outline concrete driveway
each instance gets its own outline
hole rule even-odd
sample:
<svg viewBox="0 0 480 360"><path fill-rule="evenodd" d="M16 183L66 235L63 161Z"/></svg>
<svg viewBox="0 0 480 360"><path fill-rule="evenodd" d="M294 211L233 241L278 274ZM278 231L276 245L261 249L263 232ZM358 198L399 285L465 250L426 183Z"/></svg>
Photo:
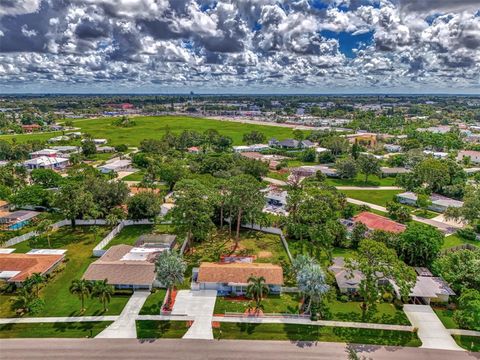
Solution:
<svg viewBox="0 0 480 360"><path fill-rule="evenodd" d="M215 290L201 290L197 291L185 290L181 290L177 294L172 312L172 315L184 315L193 316L195 319L192 325L186 333L183 338L190 339L213 339L212 324L213 314L217 293Z"/></svg>
<svg viewBox="0 0 480 360"><path fill-rule="evenodd" d="M422 343L421 347L425 348L447 350L465 351L460 347L458 346L450 334L450 333L444 326L430 306L424 305L416 305L406 304L403 309L413 326L418 328L418 335Z"/></svg>

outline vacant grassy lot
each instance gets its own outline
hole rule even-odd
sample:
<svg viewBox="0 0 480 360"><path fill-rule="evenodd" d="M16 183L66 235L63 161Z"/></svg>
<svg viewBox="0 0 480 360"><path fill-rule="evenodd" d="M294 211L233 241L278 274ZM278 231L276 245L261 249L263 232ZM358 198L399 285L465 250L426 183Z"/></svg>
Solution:
<svg viewBox="0 0 480 360"><path fill-rule="evenodd" d="M142 181L144 176L144 172L142 171L137 171L121 179L124 181Z"/></svg>
<svg viewBox="0 0 480 360"><path fill-rule="evenodd" d="M90 227L77 226L75 230L70 227L63 227L51 235L51 248L66 249L66 262L60 266L55 274L40 291L40 298L44 300L45 305L39 313L30 315L35 317L48 316L110 315L119 315L129 298L129 295L114 295L108 305L108 311L104 313L102 306L97 299L86 299L85 304L87 309L82 315L80 311L81 303L77 297L71 294L69 290L72 280L81 278L90 263L97 259L91 256L93 248L110 230L106 227L98 227L98 232L96 240ZM0 297L0 317L12 317L17 316L11 306L11 300L15 295L5 295ZM18 252L25 252L33 248L49 248L46 239L42 237L36 241L19 243L16 248Z"/></svg>
<svg viewBox="0 0 480 360"><path fill-rule="evenodd" d="M365 176L359 173L355 178L351 179L347 179L327 178L327 183L334 186L359 186L363 187L370 186L392 186L396 185L395 182L395 178L389 177L381 178L377 176L369 176L368 182L365 182Z"/></svg>
<svg viewBox="0 0 480 360"><path fill-rule="evenodd" d="M480 337L469 336L453 335L453 339L454 338L458 345L467 350L475 352L480 352Z"/></svg>
<svg viewBox="0 0 480 360"><path fill-rule="evenodd" d="M149 295L140 312L140 315L158 315L160 314L161 306L164 300L166 293L166 289L156 289L156 291Z"/></svg>
<svg viewBox="0 0 480 360"><path fill-rule="evenodd" d="M454 234L446 237L445 238L444 245L443 243L442 249L447 249L452 247L461 245L466 244L471 244L480 247L480 241L473 240L468 240L456 234Z"/></svg>
<svg viewBox="0 0 480 360"><path fill-rule="evenodd" d="M188 323L185 321L154 321L146 320L144 321L136 321L137 334L137 338L142 339L170 338L182 338L188 329Z"/></svg>
<svg viewBox="0 0 480 360"><path fill-rule="evenodd" d="M109 140L109 145L125 144L129 146L138 146L143 139L160 139L168 129L174 133L179 133L185 130L190 130L202 132L208 129L216 129L223 135L232 137L234 145L242 144L243 134L255 130L263 133L268 138L274 137L280 140L291 137L293 137L291 128L246 124L236 122L220 121L216 120L183 116L157 116L155 117L135 117L136 126L127 128L119 127L112 125L113 118L107 118L80 120L74 121L74 125L80 128L81 132L90 134L95 138L105 138ZM18 142L24 142L30 140L46 140L55 136L61 135L61 132L53 132L44 134L33 134L11 135L0 136L0 139L11 139L15 138Z"/></svg>
<svg viewBox="0 0 480 360"><path fill-rule="evenodd" d="M263 299L262 304L264 307L263 311L266 313L287 313L294 314L298 313L301 299L301 295L287 293L280 295L270 295ZM214 312L216 314L223 314L226 312L238 312L243 313L247 310L248 306L251 302L249 299L241 300L234 299L227 297L217 297Z"/></svg>
<svg viewBox="0 0 480 360"><path fill-rule="evenodd" d="M345 193L347 197L374 204L382 206L386 206L386 203L393 200L396 194L401 193L401 190L375 190L341 190L341 192Z"/></svg>
<svg viewBox="0 0 480 360"><path fill-rule="evenodd" d="M311 325L273 324L257 324L235 323L221 323L220 328L214 328L214 338L219 339L271 340L306 341L345 342L349 343L372 344L398 346L410 346L417 347L422 344L415 333L394 331L363 329L330 327L326 327Z"/></svg>
<svg viewBox="0 0 480 360"><path fill-rule="evenodd" d="M105 329L112 322L108 322L88 322L66 323L52 323L10 324L0 325L0 338L85 338L87 337L92 338Z"/></svg>

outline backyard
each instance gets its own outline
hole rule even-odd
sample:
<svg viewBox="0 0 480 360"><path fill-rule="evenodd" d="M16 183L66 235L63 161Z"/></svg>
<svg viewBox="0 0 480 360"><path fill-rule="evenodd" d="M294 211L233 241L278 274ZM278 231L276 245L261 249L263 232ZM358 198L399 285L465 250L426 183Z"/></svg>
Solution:
<svg viewBox="0 0 480 360"><path fill-rule="evenodd" d="M101 322L86 322L54 323L34 323L12 324L8 324L0 325L0 338L81 338L93 338L107 327L112 322L105 321Z"/></svg>
<svg viewBox="0 0 480 360"><path fill-rule="evenodd" d="M404 192L401 190L375 190L341 190L341 192L345 193L347 197L374 204L386 207L387 202L394 200L395 195Z"/></svg>
<svg viewBox="0 0 480 360"><path fill-rule="evenodd" d="M108 249L113 246L122 244L127 245L134 245L141 235L153 233L166 234L170 234L174 232L172 226L164 224L159 224L154 226L152 225L135 225L125 226L110 242L104 249Z"/></svg>
<svg viewBox="0 0 480 360"><path fill-rule="evenodd" d="M110 231L107 227L97 227L96 239L91 227L78 226L74 229L68 226L59 229L50 236L51 248L67 250L65 263L60 265L52 277L40 291L40 298L46 303L38 314L26 315L39 317L48 316L107 315L119 315L129 298L129 294L115 294L108 305L108 311L104 313L101 303L96 299L85 299L86 310L82 315L80 311L81 301L69 292L69 288L73 279L80 279L90 263L97 259L92 256L93 247ZM26 252L33 248L49 248L46 238L42 236L35 240L22 242L16 246L16 252ZM15 317L16 313L11 307L11 301L15 294L5 294L0 297L0 317Z"/></svg>
<svg viewBox="0 0 480 360"><path fill-rule="evenodd" d="M215 339L271 340L300 341L346 342L351 343L372 344L398 346L410 346L417 347L421 345L421 341L417 337L416 333L408 332L385 330L379 330L352 328L328 327L313 325L277 324L259 324L237 323L220 323L219 327L213 329Z"/></svg>
<svg viewBox="0 0 480 360"><path fill-rule="evenodd" d="M474 240L469 240L462 237L457 234L453 234L446 237L445 238L444 245L443 243L442 249L447 249L453 247L462 245L467 244L476 245L474 246L480 247L480 241Z"/></svg>

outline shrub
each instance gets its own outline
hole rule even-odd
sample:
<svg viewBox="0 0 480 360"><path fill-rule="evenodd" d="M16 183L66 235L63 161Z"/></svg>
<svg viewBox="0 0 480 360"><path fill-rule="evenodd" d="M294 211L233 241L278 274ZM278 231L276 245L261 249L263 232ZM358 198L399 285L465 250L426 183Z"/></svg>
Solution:
<svg viewBox="0 0 480 360"><path fill-rule="evenodd" d="M342 295L339 297L339 301L343 302L345 303L349 301L349 297L346 295Z"/></svg>
<svg viewBox="0 0 480 360"><path fill-rule="evenodd" d="M467 229L458 229L457 232L458 236L459 236L465 239L473 241L474 240L476 240L476 232L471 229L465 228Z"/></svg>
<svg viewBox="0 0 480 360"><path fill-rule="evenodd" d="M385 292L384 294L383 292L382 298L384 302L388 302L388 303L392 302L393 298L393 295L389 292Z"/></svg>

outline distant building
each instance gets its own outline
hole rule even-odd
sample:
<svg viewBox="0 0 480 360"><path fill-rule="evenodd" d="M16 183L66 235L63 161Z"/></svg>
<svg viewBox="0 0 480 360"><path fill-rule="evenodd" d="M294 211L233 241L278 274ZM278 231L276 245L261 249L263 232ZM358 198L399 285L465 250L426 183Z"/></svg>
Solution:
<svg viewBox="0 0 480 360"><path fill-rule="evenodd" d="M108 140L106 139L91 139L95 145L103 145L107 144ZM83 139L82 142L83 143L89 140L90 139Z"/></svg>
<svg viewBox="0 0 480 360"><path fill-rule="evenodd" d="M131 167L132 162L128 159L124 159L126 160L117 160L98 167L99 170L103 173L118 172L123 171L127 171L132 168Z"/></svg>
<svg viewBox="0 0 480 360"><path fill-rule="evenodd" d="M390 153L395 153L400 152L402 151L402 147L400 145L390 144L385 144L384 147L385 150Z"/></svg>
<svg viewBox="0 0 480 360"><path fill-rule="evenodd" d="M443 213L450 207L462 207L464 202L457 200L453 199L443 196L436 194L432 194L430 198L431 204L428 208L430 210ZM417 195L412 192L405 192L396 195L397 199L400 203L412 206L417 206Z"/></svg>
<svg viewBox="0 0 480 360"><path fill-rule="evenodd" d="M399 174L411 173L411 170L403 167L391 167L393 168L387 167L381 167L381 174L384 176L395 176Z"/></svg>
<svg viewBox="0 0 480 360"><path fill-rule="evenodd" d="M480 164L480 151L467 150L463 150L458 152L457 159L459 161L463 161L465 157L466 158L470 158L471 163L476 164Z"/></svg>
<svg viewBox="0 0 480 360"><path fill-rule="evenodd" d="M40 214L36 211L18 210L19 211L9 212L5 213L0 216L0 224L7 227L10 230L18 230L22 228L28 224L34 218Z"/></svg>
<svg viewBox="0 0 480 360"><path fill-rule="evenodd" d="M43 156L50 157L56 157L58 156L60 152L58 150L52 149L41 149L43 150L36 151L29 154L32 159L40 157L45 157Z"/></svg>
<svg viewBox="0 0 480 360"><path fill-rule="evenodd" d="M441 159L446 159L448 157L448 153L444 152L438 152L426 150L425 150L422 152L426 155L430 155L434 157L434 158Z"/></svg>
<svg viewBox="0 0 480 360"><path fill-rule="evenodd" d="M355 223L361 223L365 225L369 230L379 230L394 233L400 233L406 230L406 226L382 216L373 213L367 212L363 212L352 218Z"/></svg>
<svg viewBox="0 0 480 360"><path fill-rule="evenodd" d="M69 163L69 159L66 158L56 157L41 156L39 157L24 161L23 164L26 168L30 170L37 169L47 169L58 170L65 169Z"/></svg>
<svg viewBox="0 0 480 360"><path fill-rule="evenodd" d="M41 126L37 124L32 124L30 125L21 125L23 132L30 133L41 130Z"/></svg>
<svg viewBox="0 0 480 360"><path fill-rule="evenodd" d="M269 145L263 144L252 144L254 145L249 145L233 146L233 148L234 152L238 153L247 152L259 152L270 149Z"/></svg>

